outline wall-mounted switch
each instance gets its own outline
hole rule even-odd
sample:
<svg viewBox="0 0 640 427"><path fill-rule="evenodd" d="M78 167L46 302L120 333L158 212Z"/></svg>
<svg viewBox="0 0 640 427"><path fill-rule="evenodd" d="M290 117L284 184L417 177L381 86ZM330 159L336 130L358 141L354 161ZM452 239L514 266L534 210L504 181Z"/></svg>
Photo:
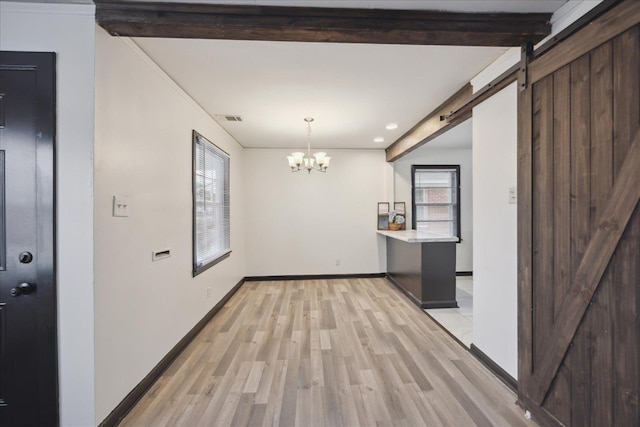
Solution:
<svg viewBox="0 0 640 427"><path fill-rule="evenodd" d="M128 217L130 208L129 199L127 196L119 196L113 195L113 217Z"/></svg>
<svg viewBox="0 0 640 427"><path fill-rule="evenodd" d="M517 194L516 187L510 187L508 191L508 203L511 204L516 204L517 202Z"/></svg>

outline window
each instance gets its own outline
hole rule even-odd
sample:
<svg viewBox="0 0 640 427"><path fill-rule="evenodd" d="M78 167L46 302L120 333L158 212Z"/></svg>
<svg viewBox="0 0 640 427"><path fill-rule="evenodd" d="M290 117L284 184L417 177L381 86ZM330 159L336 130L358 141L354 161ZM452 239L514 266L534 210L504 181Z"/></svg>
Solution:
<svg viewBox="0 0 640 427"><path fill-rule="evenodd" d="M195 276L209 268L230 255L230 208L229 185L230 162L229 155L217 147L197 132L193 130L193 275Z"/></svg>
<svg viewBox="0 0 640 427"><path fill-rule="evenodd" d="M434 166L428 165L414 166L412 168L412 225L414 229L426 231L460 239L460 167L456 165L440 165Z"/></svg>

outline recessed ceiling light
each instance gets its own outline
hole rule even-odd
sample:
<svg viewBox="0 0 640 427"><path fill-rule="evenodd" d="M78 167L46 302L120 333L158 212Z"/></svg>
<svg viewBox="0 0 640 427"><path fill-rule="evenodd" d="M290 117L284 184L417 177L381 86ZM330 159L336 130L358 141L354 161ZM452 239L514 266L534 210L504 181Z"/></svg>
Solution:
<svg viewBox="0 0 640 427"><path fill-rule="evenodd" d="M396 123L390 123L386 125L386 129L389 130L393 130L398 128L398 124Z"/></svg>
<svg viewBox="0 0 640 427"><path fill-rule="evenodd" d="M375 139L374 137L374 142L379 143L384 142L384 138L382 137L376 137Z"/></svg>

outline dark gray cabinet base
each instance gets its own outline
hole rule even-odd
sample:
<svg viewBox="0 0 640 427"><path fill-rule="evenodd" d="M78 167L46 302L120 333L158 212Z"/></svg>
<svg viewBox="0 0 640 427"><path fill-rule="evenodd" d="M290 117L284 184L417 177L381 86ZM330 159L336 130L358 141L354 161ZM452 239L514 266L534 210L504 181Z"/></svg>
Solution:
<svg viewBox="0 0 640 427"><path fill-rule="evenodd" d="M409 243L387 236L387 266L388 278L421 308L453 308L458 307L456 300L456 275L455 271L456 253L456 242L433 242Z"/></svg>

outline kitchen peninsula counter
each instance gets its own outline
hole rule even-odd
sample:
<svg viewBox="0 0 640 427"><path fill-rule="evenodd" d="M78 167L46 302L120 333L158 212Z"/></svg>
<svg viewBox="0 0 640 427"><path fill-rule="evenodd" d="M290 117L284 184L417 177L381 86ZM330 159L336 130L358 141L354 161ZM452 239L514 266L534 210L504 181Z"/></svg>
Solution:
<svg viewBox="0 0 640 427"><path fill-rule="evenodd" d="M401 230L397 231L383 230L378 230L377 233L386 237L387 245L387 275L390 281L403 291L412 301L422 308L446 308L457 307L455 282L456 244L459 238L413 230Z"/></svg>

